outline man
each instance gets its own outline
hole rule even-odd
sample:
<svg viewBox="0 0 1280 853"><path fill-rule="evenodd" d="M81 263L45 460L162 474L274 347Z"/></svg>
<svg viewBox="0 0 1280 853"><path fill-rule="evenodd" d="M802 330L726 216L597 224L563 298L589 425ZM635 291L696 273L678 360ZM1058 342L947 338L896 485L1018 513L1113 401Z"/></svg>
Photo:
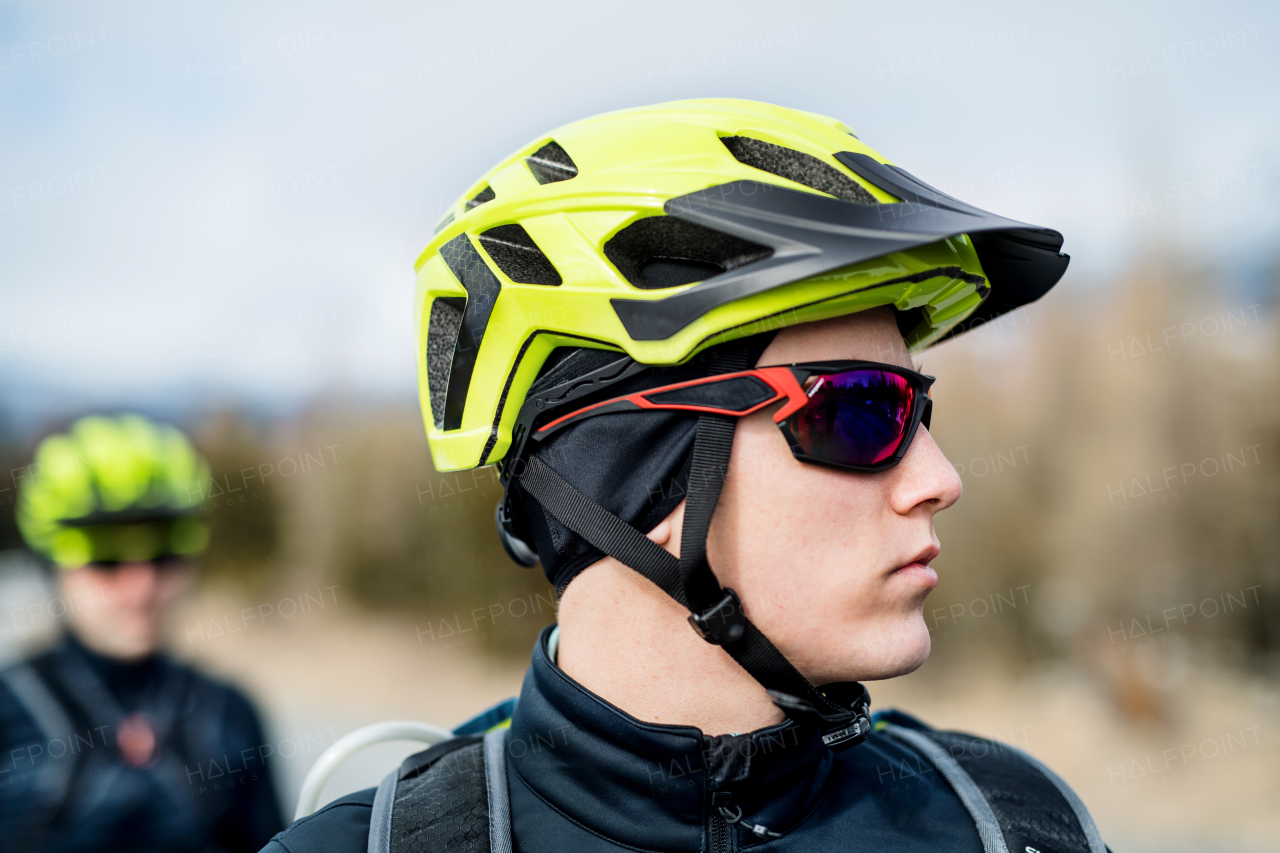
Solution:
<svg viewBox="0 0 1280 853"><path fill-rule="evenodd" d="M541 564L561 596L557 626L543 633L508 728L464 725L456 737L408 759L377 788L340 799L275 838L272 853L357 850L684 851L1104 851L1084 804L1055 775L1012 747L930 728L896 711L871 716L863 681L895 677L920 667L931 647L921 609L938 578L929 564L939 551L932 518L960 498L961 482L929 435L931 378L911 370L910 353L1042 296L1066 271L1061 234L990 215L942 194L888 163L835 120L751 101L685 101L609 114L562 128L527 145L470 189L419 259L419 377L433 459L441 470L500 464L507 492L498 512L499 534L517 562Z"/></svg>
<svg viewBox="0 0 1280 853"><path fill-rule="evenodd" d="M257 714L243 694L167 657L160 650L165 621L191 578L193 562L209 540L202 504L209 476L208 467L178 430L132 415L80 418L67 432L44 439L22 478L17 520L26 541L56 575L58 610L65 610L66 633L53 648L0 673L0 849L20 851L245 851L259 849L282 824L269 771L259 758L264 742Z"/></svg>

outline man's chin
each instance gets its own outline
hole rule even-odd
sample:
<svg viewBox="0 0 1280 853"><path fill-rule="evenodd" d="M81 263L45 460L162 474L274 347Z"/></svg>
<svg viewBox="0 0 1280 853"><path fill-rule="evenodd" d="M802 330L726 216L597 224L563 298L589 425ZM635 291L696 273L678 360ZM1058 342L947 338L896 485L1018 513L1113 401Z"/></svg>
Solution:
<svg viewBox="0 0 1280 853"><path fill-rule="evenodd" d="M872 652L862 651L851 655L847 666L829 674L821 683L885 680L909 674L921 667L928 658L931 648L931 638L921 622L920 634L911 634L894 643L888 648Z"/></svg>
<svg viewBox="0 0 1280 853"><path fill-rule="evenodd" d="M931 650L931 637L921 621L919 632L904 638L893 644L891 648L875 656L876 660L858 662L858 670L861 674L856 680L870 681L885 680L910 674L920 668L927 660Z"/></svg>
<svg viewBox="0 0 1280 853"><path fill-rule="evenodd" d="M159 650L160 640L156 632L152 631L109 632L103 632L98 636L81 636L82 642L100 654L123 662L136 661L147 657Z"/></svg>

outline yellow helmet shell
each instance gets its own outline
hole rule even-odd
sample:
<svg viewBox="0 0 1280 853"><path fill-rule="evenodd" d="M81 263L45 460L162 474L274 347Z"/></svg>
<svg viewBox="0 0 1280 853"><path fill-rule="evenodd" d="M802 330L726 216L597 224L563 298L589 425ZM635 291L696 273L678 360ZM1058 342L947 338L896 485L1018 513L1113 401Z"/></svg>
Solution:
<svg viewBox="0 0 1280 853"><path fill-rule="evenodd" d="M640 278L615 248L621 232L652 216L706 223L727 192L749 208L752 192L788 204L821 198L813 204L906 212L902 199L867 177L888 163L837 119L751 101L717 99L682 101L609 113L567 125L529 143L490 171L454 205L417 261L416 337L420 399L436 469L462 470L501 460L511 445L511 429L529 388L553 349L564 346L616 349L647 365L679 364L708 346L747 335L890 304L919 318L906 336L913 351L931 345L975 313L992 289L972 237L963 231L930 233L908 247L759 287L737 298L713 300L707 309L685 308L677 321L643 330L627 315L645 312L646 303L685 304L737 272L771 265L775 280L787 252L802 256L805 244L741 221L714 232L735 258L709 267L706 279L656 286ZM746 156L738 143L745 138L756 155ZM778 168L769 158L778 152L785 162Z"/></svg>

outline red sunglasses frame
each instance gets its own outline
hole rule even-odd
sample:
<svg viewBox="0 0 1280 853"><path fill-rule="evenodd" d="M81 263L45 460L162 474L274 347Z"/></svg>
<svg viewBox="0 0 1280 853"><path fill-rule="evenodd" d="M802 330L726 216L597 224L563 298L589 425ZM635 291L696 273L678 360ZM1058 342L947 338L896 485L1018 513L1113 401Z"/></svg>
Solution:
<svg viewBox="0 0 1280 853"><path fill-rule="evenodd" d="M865 361L831 361L761 367L750 370L712 376L652 388L589 405L559 417L534 430L530 438L540 442L561 429L591 417L622 412L668 410L745 417L780 401L786 401L772 417L786 437L796 459L824 466L861 472L877 472L893 467L905 456L921 424L928 428L931 420L932 401L928 393L936 378L894 365ZM804 384L816 375L833 375L861 369L872 369L893 373L907 379L914 392L908 426L891 456L872 465L843 463L808 455L800 445L786 421L810 401ZM701 389L688 395L688 389Z"/></svg>

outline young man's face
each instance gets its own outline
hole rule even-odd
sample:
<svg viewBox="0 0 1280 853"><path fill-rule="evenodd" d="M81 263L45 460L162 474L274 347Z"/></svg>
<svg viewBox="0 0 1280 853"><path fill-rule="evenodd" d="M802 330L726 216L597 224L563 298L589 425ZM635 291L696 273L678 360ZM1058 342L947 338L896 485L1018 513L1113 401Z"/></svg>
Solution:
<svg viewBox="0 0 1280 853"><path fill-rule="evenodd" d="M59 581L65 601L71 602L67 617L74 632L88 647L106 656L123 660L138 659L157 651L161 643L165 618L186 587L191 573L190 565L183 562L150 563L142 562L109 567L88 566L61 573Z"/></svg>
<svg viewBox="0 0 1280 853"><path fill-rule="evenodd" d="M891 470L873 474L840 471L798 461L772 419L772 409L742 419L737 427L729 470L708 537L708 557L722 585L737 590L750 619L804 675L816 684L885 678L910 672L922 664L930 651L930 638L922 614L925 599L938 580L928 564L940 549L932 517L960 499L961 479L922 425L903 460ZM851 358L912 366L891 309L885 308L782 330L762 355L759 366Z"/></svg>

